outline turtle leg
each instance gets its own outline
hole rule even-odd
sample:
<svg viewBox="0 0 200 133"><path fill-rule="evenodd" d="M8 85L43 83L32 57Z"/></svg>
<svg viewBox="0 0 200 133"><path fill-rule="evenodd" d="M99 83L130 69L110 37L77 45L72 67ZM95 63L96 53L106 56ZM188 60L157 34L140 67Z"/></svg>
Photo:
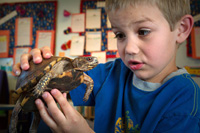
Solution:
<svg viewBox="0 0 200 133"><path fill-rule="evenodd" d="M35 89L33 91L33 95L37 98L47 89L49 88L45 87L48 85L50 80L60 74L63 73L64 68L67 64L69 62L62 60L64 61L60 61L55 64L50 71L50 72L47 73L43 76L35 87Z"/></svg>
<svg viewBox="0 0 200 133"><path fill-rule="evenodd" d="M86 86L86 91L84 95L84 99L83 97L84 101L87 101L88 100L91 93L93 89L94 83L92 78L87 75L88 74L82 73L84 74L84 78L83 83L86 84L87 88Z"/></svg>
<svg viewBox="0 0 200 133"><path fill-rule="evenodd" d="M46 73L48 74L44 74L46 75L42 77L38 83L34 88L33 93L33 95L37 98L42 95L42 94L46 89L47 87L46 86L49 82L52 76L52 74L50 73Z"/></svg>
<svg viewBox="0 0 200 133"><path fill-rule="evenodd" d="M19 99L16 103L16 104L13 110L10 124L9 129L9 133L17 133L17 127L18 119L18 115L20 112L22 108L21 107L20 102L21 104L21 99Z"/></svg>
<svg viewBox="0 0 200 133"><path fill-rule="evenodd" d="M30 129L29 128L29 133L37 133L37 131L40 121L41 118L39 112L33 112L33 118Z"/></svg>

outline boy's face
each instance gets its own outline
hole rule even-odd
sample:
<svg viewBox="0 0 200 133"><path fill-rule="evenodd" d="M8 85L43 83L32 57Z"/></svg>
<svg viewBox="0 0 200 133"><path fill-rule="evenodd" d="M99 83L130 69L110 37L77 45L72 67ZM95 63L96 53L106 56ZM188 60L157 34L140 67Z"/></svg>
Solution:
<svg viewBox="0 0 200 133"><path fill-rule="evenodd" d="M143 80L150 82L162 82L163 79L172 72L178 70L175 63L176 53L177 49L176 40L178 33L178 28L171 32L169 25L167 21L163 16L159 9L156 7L144 5L138 5L135 7L130 6L125 9L118 10L115 12L108 12L108 14L112 27L114 33L115 33L117 40L117 45L119 54L121 58L127 67L131 69L137 77Z"/></svg>

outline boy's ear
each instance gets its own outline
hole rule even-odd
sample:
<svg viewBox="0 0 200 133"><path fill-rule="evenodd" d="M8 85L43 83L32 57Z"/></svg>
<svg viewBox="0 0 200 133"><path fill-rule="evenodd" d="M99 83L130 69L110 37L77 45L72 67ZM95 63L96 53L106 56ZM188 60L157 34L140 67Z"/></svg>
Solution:
<svg viewBox="0 0 200 133"><path fill-rule="evenodd" d="M186 15L182 17L178 26L179 26L178 29L177 43L179 44L185 41L189 35L192 29L194 21L192 16L190 15Z"/></svg>

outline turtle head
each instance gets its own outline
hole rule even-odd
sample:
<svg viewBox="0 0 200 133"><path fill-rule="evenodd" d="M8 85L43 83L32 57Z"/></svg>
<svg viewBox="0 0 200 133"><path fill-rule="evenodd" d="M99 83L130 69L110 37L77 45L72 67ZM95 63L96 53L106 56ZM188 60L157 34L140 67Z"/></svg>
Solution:
<svg viewBox="0 0 200 133"><path fill-rule="evenodd" d="M72 63L74 68L78 70L85 71L91 70L92 69L98 65L98 61L96 57L78 57L76 58L72 61Z"/></svg>

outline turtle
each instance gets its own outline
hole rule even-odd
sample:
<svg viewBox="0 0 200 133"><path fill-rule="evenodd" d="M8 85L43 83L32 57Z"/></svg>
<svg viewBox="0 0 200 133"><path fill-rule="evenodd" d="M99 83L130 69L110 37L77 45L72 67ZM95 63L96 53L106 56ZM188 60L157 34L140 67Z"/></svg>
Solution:
<svg viewBox="0 0 200 133"><path fill-rule="evenodd" d="M33 119L29 131L30 132L36 133L40 120L40 116L34 101L38 98L42 99L41 95L42 95L44 91L49 91L55 88L59 89L62 92L67 92L78 87L82 83L86 84L86 91L83 98L83 101L87 101L93 89L94 82L91 77L90 77L84 72L92 69L97 66L98 62L97 57L79 57L72 59L67 57L63 57L53 56L49 59L43 59L42 63L36 65L31 59L30 63L30 67L28 71L21 70L23 71L18 78L16 85L16 89L12 95L13 101L15 102L15 106L12 112L11 120L9 128L9 132L16 133L17 131L18 114L21 112L33 112Z"/></svg>

